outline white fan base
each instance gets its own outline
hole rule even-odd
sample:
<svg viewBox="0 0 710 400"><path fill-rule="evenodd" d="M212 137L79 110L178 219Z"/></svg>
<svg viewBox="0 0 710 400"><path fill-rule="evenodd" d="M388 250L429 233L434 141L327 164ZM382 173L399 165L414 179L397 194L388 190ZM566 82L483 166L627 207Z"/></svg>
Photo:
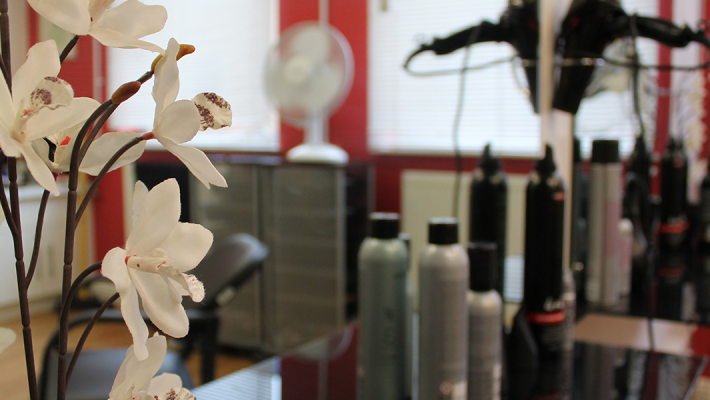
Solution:
<svg viewBox="0 0 710 400"><path fill-rule="evenodd" d="M322 143L320 144L302 144L293 148L287 152L287 159L292 162L314 163L335 164L341 165L347 163L349 159L348 155L344 150L337 146L326 143Z"/></svg>

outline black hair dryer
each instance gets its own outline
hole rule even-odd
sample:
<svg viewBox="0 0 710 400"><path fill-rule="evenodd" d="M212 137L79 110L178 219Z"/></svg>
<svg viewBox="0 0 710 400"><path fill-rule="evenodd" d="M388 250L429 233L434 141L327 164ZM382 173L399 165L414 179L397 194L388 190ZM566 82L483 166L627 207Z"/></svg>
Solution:
<svg viewBox="0 0 710 400"><path fill-rule="evenodd" d="M497 24L485 21L444 38L436 38L430 43L423 44L408 57L405 68L415 56L423 52L432 51L437 55L444 55L449 54L461 48L478 43L487 42L506 42L512 45L521 59L533 61L532 65L524 66L530 94L530 98L535 112L537 113L537 60L539 33L538 18L538 0L519 0L510 2Z"/></svg>
<svg viewBox="0 0 710 400"><path fill-rule="evenodd" d="M565 59L596 58L601 57L606 47L618 38L635 36L649 38L669 47L685 47L691 42L699 42L710 49L710 42L703 31L694 31L687 26L680 27L664 19L628 15L621 7L618 0L574 0L563 22L557 44L557 52ZM554 96L553 107L576 115L594 69L594 65L562 66Z"/></svg>

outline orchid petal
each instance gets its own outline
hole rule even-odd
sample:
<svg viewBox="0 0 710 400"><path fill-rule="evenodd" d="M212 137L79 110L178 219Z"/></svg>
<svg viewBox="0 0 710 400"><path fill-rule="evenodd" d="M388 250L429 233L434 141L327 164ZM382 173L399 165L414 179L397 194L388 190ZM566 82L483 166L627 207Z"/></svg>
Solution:
<svg viewBox="0 0 710 400"><path fill-rule="evenodd" d="M132 208L132 212L133 218L132 222L134 225L140 210L143 208L143 204L149 192L147 188L143 182L137 181L134 187Z"/></svg>
<svg viewBox="0 0 710 400"><path fill-rule="evenodd" d="M135 346L129 347L127 352L126 357L120 367L109 395L110 399L120 400L133 398L133 390L139 391L149 387L152 377L159 371L167 352L167 342L165 337L160 335L156 335L148 339L147 338L146 349L148 353L147 357L141 359L135 352Z"/></svg>
<svg viewBox="0 0 710 400"><path fill-rule="evenodd" d="M45 138L32 141L33 146L35 150L50 168L54 173L61 173L69 170L71 161L71 153L77 138L78 133L84 124L84 120L70 128L48 136ZM50 161L50 148L47 141L53 143L55 147Z"/></svg>
<svg viewBox="0 0 710 400"><path fill-rule="evenodd" d="M160 114L156 120L153 132L157 140L167 138L176 143L183 143L192 139L196 134L200 126L200 114L195 104L188 100L181 100L168 105Z"/></svg>
<svg viewBox="0 0 710 400"><path fill-rule="evenodd" d="M66 0L62 1L52 0L27 0L31 7L40 15L59 27L76 35L84 35L88 34L91 18L88 10L89 0Z"/></svg>
<svg viewBox="0 0 710 400"><path fill-rule="evenodd" d="M208 128L219 129L225 127L231 126L232 120L232 112L230 104L224 99L214 93L201 93L192 99L193 103L197 106L201 119L200 131L204 131Z"/></svg>
<svg viewBox="0 0 710 400"><path fill-rule="evenodd" d="M4 131L5 133L9 135L15 118L15 113L13 103L12 96L6 84L4 83L0 83L0 131Z"/></svg>
<svg viewBox="0 0 710 400"><path fill-rule="evenodd" d="M166 239L177 224L180 214L179 186L175 179L169 179L153 187L148 194L143 203L143 207L136 216L133 228L127 240L126 247L128 255L147 255L162 242Z"/></svg>
<svg viewBox="0 0 710 400"><path fill-rule="evenodd" d="M127 36L113 30L104 28L92 27L89 34L105 46L128 49L132 49L136 48L148 50L154 52L161 53L164 51L161 47L149 42Z"/></svg>
<svg viewBox="0 0 710 400"><path fill-rule="evenodd" d="M167 11L164 6L156 5L147 5L136 0L127 0L116 7L106 10L101 17L92 26L90 33L94 38L93 32L94 28L98 28L113 31L127 38L136 39L153 34L162 30L167 20Z"/></svg>
<svg viewBox="0 0 710 400"><path fill-rule="evenodd" d="M83 124L89 117L100 105L96 100L89 98L84 97L80 98L75 98L68 106L59 108L55 110L45 109L41 110L26 122L26 130L27 140L33 140L45 137L51 134L69 129L79 124Z"/></svg>
<svg viewBox="0 0 710 400"><path fill-rule="evenodd" d="M90 146L80 166L80 171L95 176L99 174L109 159L118 150L123 146L141 135L133 132L124 131L126 132L110 132L103 135L93 142ZM135 161L142 155L145 148L145 141L141 141L125 152L113 165L109 170L110 171L120 168Z"/></svg>
<svg viewBox="0 0 710 400"><path fill-rule="evenodd" d="M74 98L74 92L71 86L65 81L59 78L52 76L47 76L39 82L30 95L28 103L23 103L25 109L17 111L22 112L23 117L27 117L46 107L52 110L69 105Z"/></svg>
<svg viewBox="0 0 710 400"><path fill-rule="evenodd" d="M168 139L159 140L164 147L182 161L186 165L193 175L209 189L210 184L221 187L228 187L224 178L214 166L208 158L202 151L190 146L183 146L170 142Z"/></svg>
<svg viewBox="0 0 710 400"><path fill-rule="evenodd" d="M142 360L148 358L148 350L146 346L146 340L148 340L148 329L141 315L137 294L136 290L131 281L125 261L126 254L125 250L118 248L114 248L107 253L102 262L102 274L113 282L121 298L121 312L125 322L133 338L134 346L137 357Z"/></svg>
<svg viewBox="0 0 710 400"><path fill-rule="evenodd" d="M144 272L131 268L128 271L137 290L141 297L144 309L153 324L167 335L178 338L183 337L188 333L189 327L189 322L186 314L181 302L182 296L176 296L172 285L163 277L157 274Z"/></svg>
<svg viewBox="0 0 710 400"><path fill-rule="evenodd" d="M48 167L39 155L35 151L31 143L27 143L20 148L20 151L24 158L28 169L37 183L44 188L56 196L60 194L53 175Z"/></svg>
<svg viewBox="0 0 710 400"><path fill-rule="evenodd" d="M5 156L12 157L18 157L21 155L19 143L11 138L10 136L4 134L0 134L0 148Z"/></svg>
<svg viewBox="0 0 710 400"><path fill-rule="evenodd" d="M167 252L173 261L173 265L179 272L186 272L194 268L205 256L211 247L213 240L213 235L209 230L198 224L184 223L179 223L166 239L158 246Z"/></svg>
<svg viewBox="0 0 710 400"><path fill-rule="evenodd" d="M181 273L174 266L168 265L163 265L154 272L171 280L168 283L174 282L183 290L173 291L180 296L176 296L176 300L181 303L183 295L189 295L194 302L199 303L204 299L205 291L203 283L197 279L194 275ZM173 285L170 286L174 289L178 289Z"/></svg>
<svg viewBox="0 0 710 400"><path fill-rule="evenodd" d="M169 105L175 102L179 89L179 72L176 59L179 48L179 44L175 39L171 38L164 55L159 61L155 68L155 80L152 94L156 104L155 120L158 120L160 113Z"/></svg>
<svg viewBox="0 0 710 400"><path fill-rule="evenodd" d="M18 70L14 76L12 89L13 105L14 111L19 111L22 107L22 102L28 102L30 94L46 76L56 77L60 70L59 55L54 40L48 40L36 44L29 49L25 63Z"/></svg>
<svg viewBox="0 0 710 400"><path fill-rule="evenodd" d="M152 379L146 392L153 396L160 396L164 395L174 389L178 390L182 388L182 380L178 375L166 372Z"/></svg>
<svg viewBox="0 0 710 400"><path fill-rule="evenodd" d="M16 339L16 335L14 331L8 328L0 327L0 353L8 347L13 344Z"/></svg>

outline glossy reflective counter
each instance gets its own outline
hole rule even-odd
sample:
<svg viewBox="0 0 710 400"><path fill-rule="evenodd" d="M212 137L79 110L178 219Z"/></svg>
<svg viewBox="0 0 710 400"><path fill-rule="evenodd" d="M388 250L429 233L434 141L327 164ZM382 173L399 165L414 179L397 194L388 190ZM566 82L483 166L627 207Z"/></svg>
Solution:
<svg viewBox="0 0 710 400"><path fill-rule="evenodd" d="M192 391L199 400L221 400L228 399L251 400L355 400L357 376L357 338L356 329L349 328L343 332L335 334L304 346L291 353L273 358L198 388ZM570 398L574 400L685 400L707 362L701 357L682 356L595 345L577 342L574 351L574 381L571 397L561 396L544 396L545 400L553 400Z"/></svg>

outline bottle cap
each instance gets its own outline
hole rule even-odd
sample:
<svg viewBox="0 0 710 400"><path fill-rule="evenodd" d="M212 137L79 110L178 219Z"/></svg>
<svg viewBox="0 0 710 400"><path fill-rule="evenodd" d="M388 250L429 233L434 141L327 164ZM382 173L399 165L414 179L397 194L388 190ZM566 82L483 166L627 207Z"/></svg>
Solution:
<svg viewBox="0 0 710 400"><path fill-rule="evenodd" d="M592 150L591 163L616 163L620 162L619 151L619 140L603 139L605 140L594 140L592 143Z"/></svg>
<svg viewBox="0 0 710 400"><path fill-rule="evenodd" d="M458 242L458 220L454 218L433 218L429 220L429 230L428 232L430 244L446 245L457 244Z"/></svg>
<svg viewBox="0 0 710 400"><path fill-rule="evenodd" d="M491 155L490 148L490 142L485 147L482 155L479 161L479 168L480 168L487 173L494 173L500 170L501 166L500 159L496 158Z"/></svg>
<svg viewBox="0 0 710 400"><path fill-rule="evenodd" d="M396 239L399 235L399 215L396 213L372 213L370 217L371 237L379 239Z"/></svg>
<svg viewBox="0 0 710 400"><path fill-rule="evenodd" d="M492 290L496 288L498 276L497 270L498 266L497 259L497 245L493 242L472 242L468 244L468 253L470 264L470 289L479 292Z"/></svg>
<svg viewBox="0 0 710 400"><path fill-rule="evenodd" d="M573 162L576 163L582 162L581 147L581 142L579 138L578 137L574 137L573 146Z"/></svg>
<svg viewBox="0 0 710 400"><path fill-rule="evenodd" d="M535 169L539 174L543 174L548 175L553 173L556 169L556 165L554 161L553 151L552 147L548 144L546 144L545 149L545 153L544 157L536 162Z"/></svg>

